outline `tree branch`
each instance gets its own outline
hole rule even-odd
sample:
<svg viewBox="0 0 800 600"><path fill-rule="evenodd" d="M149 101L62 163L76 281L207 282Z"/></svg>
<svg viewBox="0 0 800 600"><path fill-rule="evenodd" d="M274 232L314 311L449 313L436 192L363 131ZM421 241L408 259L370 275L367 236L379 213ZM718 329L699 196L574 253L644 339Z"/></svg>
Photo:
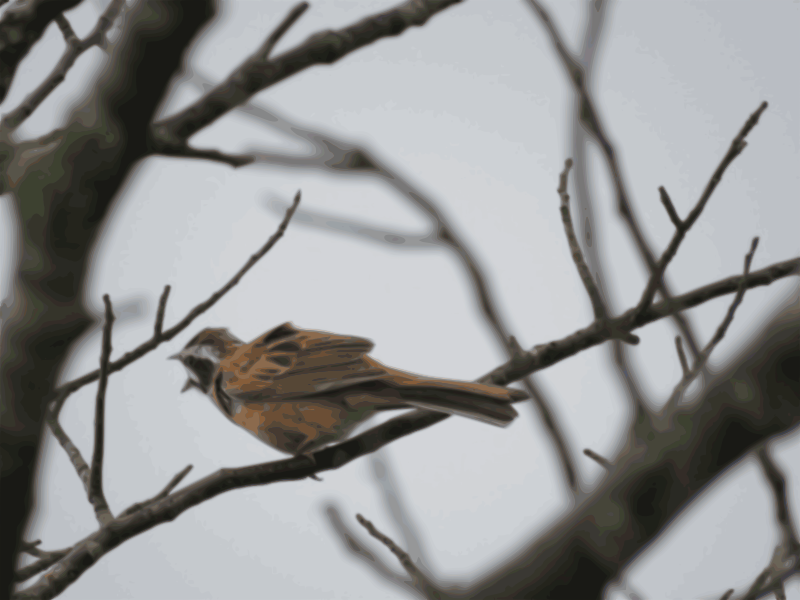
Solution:
<svg viewBox="0 0 800 600"><path fill-rule="evenodd" d="M652 304L644 313L636 316L636 307L630 309L618 317L610 320L611 326L627 331L638 328L681 311L692 308L714 298L736 292L741 284L746 289L769 284L778 279L800 273L800 257L775 264L745 276L740 275L727 278L702 287L677 297ZM505 386L521 377L550 366L583 350L611 339L610 331L604 331L601 325L594 323L588 327L559 340L536 346L532 350L523 352L514 360L506 363L480 378L479 382Z"/></svg>
<svg viewBox="0 0 800 600"><path fill-rule="evenodd" d="M125 0L111 0L91 33L83 40L78 39L65 17L61 13L55 17L58 24L64 35L67 46L61 58L53 70L35 90L27 96L20 106L4 115L0 124L0 136L7 135L19 127L66 77L69 70L81 54L93 46L101 43L106 33L116 19L125 3Z"/></svg>
<svg viewBox="0 0 800 600"><path fill-rule="evenodd" d="M745 138L758 122L761 115L767 108L768 102L763 102L759 107L749 118L732 142L727 152L716 169L698 201L685 220L681 221L675 213L668 196L662 186L661 197L673 222L678 219L675 232L672 239L653 270L637 307L639 313L651 304L657 289L658 289L664 273L669 263L675 255L686 234L699 217L727 168L746 146Z"/></svg>
<svg viewBox="0 0 800 600"><path fill-rule="evenodd" d="M8 7L0 20L0 103L4 100L18 66L27 54L32 46L36 43L52 20L61 13L77 5L81 0L33 0L26 2L20 2Z"/></svg>
<svg viewBox="0 0 800 600"><path fill-rule="evenodd" d="M359 523L375 538L387 547L398 559L403 567L412 579L414 587L426 598L437 600L441 599L443 595L442 591L422 572L418 569L408 554L401 548L395 544L393 540L381 532L368 520L364 518L361 514L357 514L356 517Z"/></svg>
<svg viewBox="0 0 800 600"><path fill-rule="evenodd" d="M102 345L99 380L96 398L94 449L89 480L88 499L93 506L98 520L101 526L107 525L113 518L103 491L102 476L104 453L104 430L105 398L107 386L109 361L112 349L111 342L111 336L114 317L112 305L109 297L106 293L103 297L105 308L105 319L103 329Z"/></svg>
<svg viewBox="0 0 800 600"><path fill-rule="evenodd" d="M397 7L364 19L339 31L328 30L311 36L301 45L273 59L266 59L264 54L269 52L277 39L302 13L307 6L303 3L294 8L283 23L259 50L237 67L225 81L215 87L188 108L154 125L152 129L152 137L156 147L161 143L181 145L195 133L235 107L247 101L255 94L306 68L319 64L331 64L350 53L360 48L385 37L398 35L410 26L423 26L430 17L461 0L408 0Z"/></svg>

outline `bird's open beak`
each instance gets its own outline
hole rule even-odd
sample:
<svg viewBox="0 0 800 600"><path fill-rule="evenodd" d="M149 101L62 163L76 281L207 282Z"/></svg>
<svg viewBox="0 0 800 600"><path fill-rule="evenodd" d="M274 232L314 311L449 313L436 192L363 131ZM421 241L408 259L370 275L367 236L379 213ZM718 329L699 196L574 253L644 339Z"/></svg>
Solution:
<svg viewBox="0 0 800 600"><path fill-rule="evenodd" d="M187 380L183 387L181 390L182 395L193 387L194 387L191 380L187 378Z"/></svg>
<svg viewBox="0 0 800 600"><path fill-rule="evenodd" d="M181 360L183 357L182 352L170 356L169 355L168 360Z"/></svg>

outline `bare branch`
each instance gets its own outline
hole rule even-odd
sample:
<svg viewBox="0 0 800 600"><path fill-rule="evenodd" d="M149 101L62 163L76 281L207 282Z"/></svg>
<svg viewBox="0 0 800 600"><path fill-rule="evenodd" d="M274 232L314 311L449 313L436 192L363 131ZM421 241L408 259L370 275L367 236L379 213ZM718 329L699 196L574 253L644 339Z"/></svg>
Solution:
<svg viewBox="0 0 800 600"><path fill-rule="evenodd" d="M669 263L675 255L686 234L697 220L727 168L746 146L744 139L757 123L762 113L766 110L768 103L764 101L760 106L749 118L739 133L732 142L728 151L715 171L700 198L685 220L676 225L676 230L669 245L660 258L652 272L649 280L637 308L640 312L651 304L656 291L659 287L661 279ZM666 192L662 192L662 200L667 199Z"/></svg>
<svg viewBox="0 0 800 600"><path fill-rule="evenodd" d="M678 230L682 229L685 225L678 215L676 210L665 188L662 185L659 189L660 199L666 210L670 219Z"/></svg>
<svg viewBox="0 0 800 600"><path fill-rule="evenodd" d="M14 572L14 581L19 582L24 581L49 568L56 563L61 560L72 551L72 546L66 549L55 551L43 551L39 550L34 554L38 560L24 567L20 568Z"/></svg>
<svg viewBox="0 0 800 600"><path fill-rule="evenodd" d="M122 518L140 510L151 504L168 496L171 491L174 490L192 469L193 465L190 464L174 476L166 486L157 494L151 498L142 502L135 503L120 513L118 518Z"/></svg>
<svg viewBox="0 0 800 600"><path fill-rule="evenodd" d="M682 346L682 340L680 336L676 336L675 341L676 348L682 368L683 376L686 377L690 371L687 359Z"/></svg>
<svg viewBox="0 0 800 600"><path fill-rule="evenodd" d="M281 23L269 37L255 55L262 61L267 61L272 50L277 43L288 30L299 18L306 11L309 6L308 2L301 2L290 11Z"/></svg>
<svg viewBox="0 0 800 600"><path fill-rule="evenodd" d="M765 445L758 448L757 453L761 466L772 490L776 505L776 518L781 529L784 543L787 545L789 552L796 553L800 552L800 545L790 512L786 492L786 480L783 473L774 461Z"/></svg>
<svg viewBox="0 0 800 600"><path fill-rule="evenodd" d="M599 464L606 469L610 469L613 465L609 460L602 456L587 448L588 449L584 449L583 453L594 460Z"/></svg>
<svg viewBox="0 0 800 600"><path fill-rule="evenodd" d="M298 191L291 206L277 230L269 239L225 285L214 293L205 301L196 306L176 325L158 335L154 335L151 339L124 355L119 359L109 364L109 374L117 372L154 349L162 343L170 340L180 333L194 321L197 317L205 312L237 284L246 273L272 248L283 235L300 201L301 193ZM66 398L76 390L98 379L100 374L98 369L77 379L71 381L57 388L55 398L48 407L48 423L52 424L52 420L56 419Z"/></svg>
<svg viewBox="0 0 800 600"><path fill-rule="evenodd" d="M31 48L39 39L52 20L59 14L77 5L81 0L32 0L28 2L18 2L8 7L0 19L0 103L4 100L18 66L25 57Z"/></svg>
<svg viewBox="0 0 800 600"><path fill-rule="evenodd" d="M442 598L442 593L416 566L407 553L395 544L389 537L377 530L374 525L360 514L357 514L356 517L359 523L375 538L385 545L397 557L404 568L411 577L415 586L426 598L437 599Z"/></svg>
<svg viewBox="0 0 800 600"><path fill-rule="evenodd" d="M66 17L62 14L57 15L54 19L62 33L67 45L79 44L80 42Z"/></svg>
<svg viewBox="0 0 800 600"><path fill-rule="evenodd" d="M29 95L25 99L20 106L6 114L0 122L0 133L8 133L15 130L47 97L66 77L67 73L79 56L91 47L100 43L118 15L126 0L111 0L92 32L83 40L79 40L63 15L57 16L57 21L64 35L67 47L58 63L44 81Z"/></svg>
<svg viewBox="0 0 800 600"><path fill-rule="evenodd" d="M298 5L259 50L237 67L225 81L215 87L193 104L179 113L154 125L152 137L156 140L155 144L180 145L192 135L235 107L245 102L255 94L306 68L319 64L331 64L351 52L385 37L398 35L411 26L422 26L430 17L461 0L409 0L395 8L372 16L339 31L326 31L313 35L301 45L273 59L265 59L264 54L269 52L279 37L306 9L305 3Z"/></svg>
<svg viewBox="0 0 800 600"><path fill-rule="evenodd" d="M383 579L399 587L405 591L419 592L414 586L411 579L394 572L381 558L373 553L343 521L337 508L329 504L326 508L326 513L333 528L344 543L345 549L351 554L362 560Z"/></svg>
<svg viewBox="0 0 800 600"><path fill-rule="evenodd" d="M737 292L723 320L718 327L713 337L697 357L693 366L682 378L675 388L671 396L662 410L673 410L690 384L705 366L714 348L722 340L747 289L746 282L753 256L758 244L759 237L752 239L750 252L745 256L743 276L737 287ZM638 313L640 306L633 310Z"/></svg>
<svg viewBox="0 0 800 600"><path fill-rule="evenodd" d="M786 481L784 475L771 456L766 444L762 444L755 450L765 476L769 483L772 490L776 505L776 516L781 532L781 539L774 551L770 564L763 570L743 596L741 600L754 600L768 593L774 593L776 600L785 600L786 596L783 581L800 572L800 545L790 512L786 494Z"/></svg>
<svg viewBox="0 0 800 600"><path fill-rule="evenodd" d="M731 597L735 590L732 588L728 590L721 596L720 600L727 600Z"/></svg>
<svg viewBox="0 0 800 600"><path fill-rule="evenodd" d="M46 421L54 436L67 454L81 481L87 494L89 493L90 468L82 456L79 450L72 441L61 425L58 419L58 415L48 411Z"/></svg>
<svg viewBox="0 0 800 600"><path fill-rule="evenodd" d="M103 489L102 476L104 453L104 427L105 399L108 377L108 367L112 350L111 337L114 316L110 299L107 294L102 297L105 305L105 319L103 328L102 347L100 362L100 371L95 410L95 427L94 446L89 483L88 498L94 508L98 520L101 526L106 525L113 520Z"/></svg>
<svg viewBox="0 0 800 600"><path fill-rule="evenodd" d="M568 158L565 162L565 167L561 174L558 192L561 199L560 209L566 235L573 260L592 304L595 319L600 320L607 318L607 311L605 305L583 257L582 251L575 234L569 207L569 196L567 192L567 184L568 174L574 162Z"/></svg>
<svg viewBox="0 0 800 600"><path fill-rule="evenodd" d="M162 333L164 316L168 299L171 289L171 285L166 285L159 300L156 317L154 325L154 337L159 337Z"/></svg>
<svg viewBox="0 0 800 600"><path fill-rule="evenodd" d="M247 155L234 155L225 153L212 149L195 149L184 142L168 144L164 143L155 144L151 155L157 155L206 160L223 163L231 166L235 168L251 164L255 160L253 156Z"/></svg>
<svg viewBox="0 0 800 600"><path fill-rule="evenodd" d="M739 275L718 281L671 299L652 304L643 314L634 317L635 308L630 309L618 317L610 320L612 325L627 330L635 329L678 312L697 306L711 299L737 291L742 287L746 289L770 284L777 279L792 275L800 274L800 259L792 259L771 266L746 276ZM589 347L608 341L611 337L610 331L605 331L596 322L588 327L561 339L537 346L478 379L482 383L491 383L504 386L524 376L550 366Z"/></svg>
<svg viewBox="0 0 800 600"><path fill-rule="evenodd" d="M42 552L38 547L42 542L40 538L31 542L27 542L24 540L20 540L20 552L24 552L36 557L40 556Z"/></svg>
<svg viewBox="0 0 800 600"><path fill-rule="evenodd" d="M403 534L404 544L408 552L419 568L424 569L427 562L421 536L415 525L412 514L407 508L402 495L402 489L393 478L393 470L389 464L388 453L378 452L370 455L371 463L375 479L382 491L385 504L389 510L394 521Z"/></svg>

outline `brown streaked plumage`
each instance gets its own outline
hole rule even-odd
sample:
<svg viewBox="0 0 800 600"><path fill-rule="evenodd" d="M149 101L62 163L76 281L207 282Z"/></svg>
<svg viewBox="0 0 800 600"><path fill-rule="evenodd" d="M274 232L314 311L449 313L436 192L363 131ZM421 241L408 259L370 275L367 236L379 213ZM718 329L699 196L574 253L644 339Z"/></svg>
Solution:
<svg viewBox="0 0 800 600"><path fill-rule="evenodd" d="M356 425L370 417L375 411L416 407L466 416L501 426L508 424L518 415L509 402L528 397L523 391L484 384L423 377L385 366L367 355L374 345L368 339L297 328L287 322L245 344L225 329L206 329L193 338L180 353L172 357L181 360L191 376L182 391L195 387L205 393L228 418L274 448L292 454L308 454L324 446L345 439Z"/></svg>

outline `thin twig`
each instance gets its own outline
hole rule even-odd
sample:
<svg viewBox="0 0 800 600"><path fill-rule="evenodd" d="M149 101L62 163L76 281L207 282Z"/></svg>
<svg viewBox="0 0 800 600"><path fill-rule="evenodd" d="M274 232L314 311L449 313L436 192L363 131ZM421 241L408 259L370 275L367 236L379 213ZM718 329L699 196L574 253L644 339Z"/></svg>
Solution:
<svg viewBox="0 0 800 600"><path fill-rule="evenodd" d="M753 256L758 245L759 237L754 237L751 243L751 248L744 260L744 269L743 276L737 288L737 292L723 320L718 327L713 337L698 355L693 366L682 378L675 388L661 413L670 412L675 408L690 384L705 366L714 348L723 338L734 317L735 312L742 300L747 287L745 282L749 272ZM638 313L639 307L634 310Z"/></svg>
<svg viewBox="0 0 800 600"><path fill-rule="evenodd" d="M560 209L566 236L573 260L592 304L595 319L602 320L606 318L607 312L601 296L584 259L582 251L575 234L570 211L567 187L568 174L573 164L572 159L567 159L559 180L559 186L557 190L561 200Z"/></svg>
<svg viewBox="0 0 800 600"><path fill-rule="evenodd" d="M24 552L36 557L42 556L42 551L37 547L42 543L41 539L39 539L29 542L24 540L20 540L20 552Z"/></svg>
<svg viewBox="0 0 800 600"><path fill-rule="evenodd" d="M768 103L764 101L760 106L749 118L731 144L728 151L723 158L715 171L698 201L685 220L680 221L667 248L663 253L652 272L636 310L641 312L651 304L667 266L675 255L686 234L699 217L727 168L746 146L745 138L757 123L762 113L766 110ZM666 191L662 193L662 202L666 197ZM667 206L672 206L670 202Z"/></svg>
<svg viewBox="0 0 800 600"><path fill-rule="evenodd" d="M188 145L188 143L182 141L173 143L159 142L155 143L150 155L173 156L171 157L208 160L229 165L236 168L248 165L254 162L255 158L250 155L237 155L225 153L214 149L198 149ZM162 130L157 130L158 134Z"/></svg>
<svg viewBox="0 0 800 600"><path fill-rule="evenodd" d="M18 128L66 77L67 73L80 55L91 47L100 43L125 4L125 0L111 0L92 32L84 40L79 40L75 35L70 25L62 15L56 20L64 35L67 47L60 60L53 70L37 88L27 96L20 106L4 115L0 125L0 132L9 133Z"/></svg>
<svg viewBox="0 0 800 600"><path fill-rule="evenodd" d="M269 40L261 48L233 70L226 80L205 93L196 102L174 115L154 124L152 137L157 144L178 145L182 144L195 133L239 105L243 104L255 94L302 70L318 64L330 64L358 49L386 37L398 35L411 26L422 26L434 15L461 0L408 0L399 6L366 18L350 26L337 31L327 30L311 36L302 44L276 57L265 60L262 56L265 50L271 50ZM276 39L305 11L305 2L292 10L272 36Z"/></svg>
<svg viewBox="0 0 800 600"><path fill-rule="evenodd" d="M343 542L347 552L363 561L382 578L406 591L418 592L410 578L397 573L391 568L364 543L344 522L337 507L330 503L326 508L326 514L333 528Z"/></svg>
<svg viewBox="0 0 800 600"><path fill-rule="evenodd" d="M88 499L93 506L98 520L101 526L107 525L113 518L103 491L102 476L104 453L104 428L105 400L108 378L108 369L112 350L111 337L114 316L110 297L106 294L102 297L105 305L105 318L103 330L99 380L95 408L95 426L94 447L89 482Z"/></svg>
<svg viewBox="0 0 800 600"><path fill-rule="evenodd" d="M384 452L371 453L370 460L376 482L380 487L383 494L384 502L396 524L400 529L403 535L405 547L419 569L424 569L427 562L420 533L415 525L414 520L403 499L402 489L394 479L393 471L388 462L388 454Z"/></svg>
<svg viewBox="0 0 800 600"><path fill-rule="evenodd" d="M289 29L309 7L308 2L301 2L290 11L279 25L267 39L265 43L259 49L256 54L262 61L267 61L274 47L282 37Z"/></svg>
<svg viewBox="0 0 800 600"><path fill-rule="evenodd" d="M594 460L599 464L606 469L611 469L613 465L609 460L602 456L587 448L583 450L584 455L588 456Z"/></svg>
<svg viewBox="0 0 800 600"><path fill-rule="evenodd" d="M171 289L171 285L166 285L159 300L156 317L154 325L154 337L160 336L162 332L165 312L168 299Z"/></svg>
<svg viewBox="0 0 800 600"><path fill-rule="evenodd" d="M661 201L665 208L671 221L672 221L677 230L683 228L684 224L678 215L676 210L666 190L663 186L659 186L659 192Z"/></svg>
<svg viewBox="0 0 800 600"><path fill-rule="evenodd" d="M689 373L690 369L684 350L683 351L682 339L680 336L676 336L675 341L676 348L682 369L683 376L685 377Z"/></svg>
<svg viewBox="0 0 800 600"><path fill-rule="evenodd" d="M134 513L159 500L166 497L176 487L180 484L180 483L192 469L193 465L190 464L174 476L170 481L158 494L147 500L135 503L120 513L118 519Z"/></svg>
<svg viewBox="0 0 800 600"><path fill-rule="evenodd" d="M735 591L734 588L732 588L728 590L720 597L720 600L729 600L729 599Z"/></svg>
<svg viewBox="0 0 800 600"><path fill-rule="evenodd" d="M599 290L592 277L584 258L573 227L569 204L569 196L567 192L567 179L569 171L573 164L571 159L567 159L564 169L561 174L558 190L561 200L560 211L572 257L588 295L589 295L593 308L595 320L608 324L608 313ZM617 328L612 328L612 337L633 344L638 344L640 340L637 336Z"/></svg>
<svg viewBox="0 0 800 600"><path fill-rule="evenodd" d="M786 481L785 476L773 459L766 446L762 445L758 448L757 453L762 469L771 487L776 505L776 518L782 531L783 541L791 553L800 553L800 545L790 512L786 492Z"/></svg>
<svg viewBox="0 0 800 600"><path fill-rule="evenodd" d="M424 573L419 570L406 552L398 546L387 536L376 529L374 525L360 514L357 514L356 517L359 523L375 538L385 545L397 557L407 573L411 576L415 586L426 598L437 599L442 598L442 594L438 587L431 582Z"/></svg>
<svg viewBox="0 0 800 600"><path fill-rule="evenodd" d="M56 415L48 412L46 421L51 431L56 439L65 451L80 479L88 496L89 491L90 469L79 450L72 441L61 425Z"/></svg>

